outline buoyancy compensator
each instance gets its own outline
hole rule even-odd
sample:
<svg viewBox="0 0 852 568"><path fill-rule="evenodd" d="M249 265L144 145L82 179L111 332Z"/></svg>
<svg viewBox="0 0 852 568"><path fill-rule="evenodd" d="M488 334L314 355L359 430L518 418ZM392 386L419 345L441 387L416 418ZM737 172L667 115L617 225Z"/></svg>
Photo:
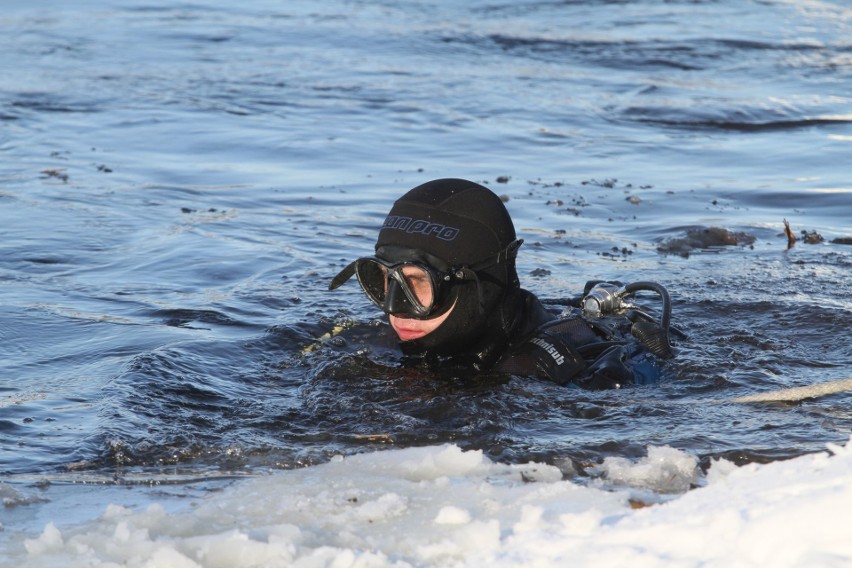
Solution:
<svg viewBox="0 0 852 568"><path fill-rule="evenodd" d="M655 282L640 282L625 284L618 282L591 281L586 284L582 297L552 303L564 305L559 317L540 326L531 334L516 344L497 366L498 370L519 375L534 375L565 385L573 385L591 389L619 388L626 385L654 383L658 379L661 362L674 356L670 338L671 300L666 288ZM636 293L649 290L657 294L662 304L661 316L656 317L636 302Z"/></svg>

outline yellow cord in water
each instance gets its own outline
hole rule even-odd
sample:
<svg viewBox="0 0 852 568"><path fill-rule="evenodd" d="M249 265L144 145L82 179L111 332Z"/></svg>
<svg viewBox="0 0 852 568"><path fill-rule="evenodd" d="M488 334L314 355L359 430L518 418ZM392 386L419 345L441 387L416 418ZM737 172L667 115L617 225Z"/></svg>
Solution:
<svg viewBox="0 0 852 568"><path fill-rule="evenodd" d="M302 349L302 354L306 354L317 350L327 341L338 335L351 325L341 324L343 325L337 325L329 332L320 337L313 343Z"/></svg>

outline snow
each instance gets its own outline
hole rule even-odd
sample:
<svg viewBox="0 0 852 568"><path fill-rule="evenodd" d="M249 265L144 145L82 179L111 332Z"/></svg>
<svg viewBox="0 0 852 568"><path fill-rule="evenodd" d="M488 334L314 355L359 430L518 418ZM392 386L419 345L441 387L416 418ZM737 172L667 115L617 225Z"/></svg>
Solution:
<svg viewBox="0 0 852 568"><path fill-rule="evenodd" d="M46 525L40 533L10 538L11 526L5 527L6 544L0 545L3 566L42 567L125 566L145 568L251 567L342 568L446 566L470 567L657 566L774 566L852 566L852 441L845 446L828 445L827 451L786 461L740 467L719 459L704 476L692 455L667 447L649 447L647 457L634 462L622 458L605 460L595 471L600 477L584 485L565 479L558 467L542 464L507 465L491 462L478 451L464 451L452 445L394 450L336 458L328 464L240 481L172 513L156 502L137 509L111 503L94 518L64 526L57 520Z"/></svg>

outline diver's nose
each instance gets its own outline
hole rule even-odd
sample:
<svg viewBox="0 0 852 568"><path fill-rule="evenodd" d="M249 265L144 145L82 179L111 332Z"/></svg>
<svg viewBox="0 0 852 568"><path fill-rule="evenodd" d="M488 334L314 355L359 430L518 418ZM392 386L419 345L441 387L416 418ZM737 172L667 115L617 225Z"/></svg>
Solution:
<svg viewBox="0 0 852 568"><path fill-rule="evenodd" d="M383 307L384 313L396 315L414 315L415 311L414 307L406 295L401 285L393 278L389 278L387 291Z"/></svg>

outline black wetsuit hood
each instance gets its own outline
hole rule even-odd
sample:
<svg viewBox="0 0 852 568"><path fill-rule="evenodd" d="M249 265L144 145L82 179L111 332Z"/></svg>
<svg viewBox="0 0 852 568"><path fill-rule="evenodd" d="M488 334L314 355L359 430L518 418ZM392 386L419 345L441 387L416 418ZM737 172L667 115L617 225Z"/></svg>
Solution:
<svg viewBox="0 0 852 568"><path fill-rule="evenodd" d="M426 355L449 356L465 360L480 368L489 366L505 346L522 317L525 300L521 292L513 255L504 254L516 240L514 225L502 200L486 187L464 179L438 179L415 187L395 202L382 227L376 245L376 254L380 257L389 250L394 250L394 262L404 261L399 251L411 250L412 258L423 252L440 259L453 268L476 266L491 258L501 260L476 271L477 279L453 282L445 293L448 300L444 313L451 308L452 312L440 327L422 338L401 343L402 351L409 355Z"/></svg>

